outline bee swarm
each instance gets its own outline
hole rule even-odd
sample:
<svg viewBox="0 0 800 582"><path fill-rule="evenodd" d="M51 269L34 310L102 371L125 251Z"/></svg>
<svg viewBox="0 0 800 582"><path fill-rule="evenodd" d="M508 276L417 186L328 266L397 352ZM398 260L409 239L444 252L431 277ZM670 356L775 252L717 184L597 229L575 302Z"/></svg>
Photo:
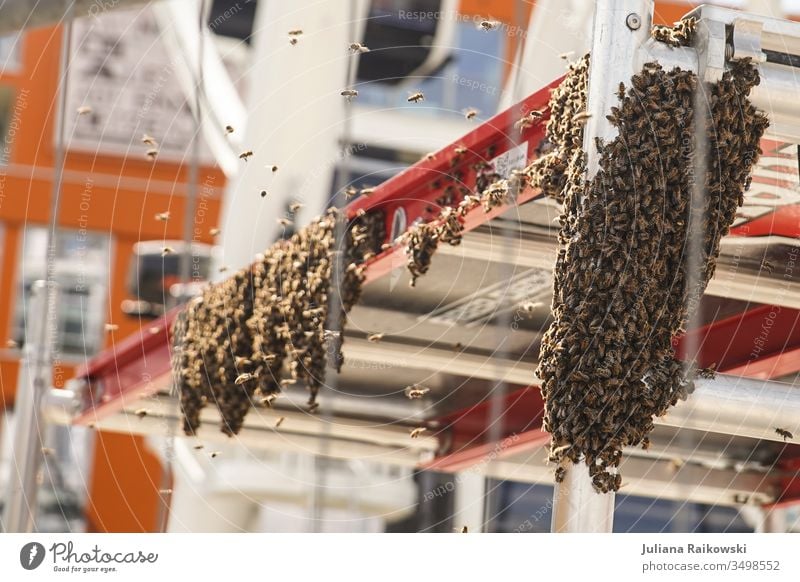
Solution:
<svg viewBox="0 0 800 582"><path fill-rule="evenodd" d="M759 142L769 120L749 103L746 95L759 80L757 70L744 60L735 64L718 83L699 85L695 74L677 68L667 72L653 62L632 78L630 88L620 87L619 103L607 117L619 133L610 143L596 142L601 166L593 180L585 181L582 126L575 122L575 113L586 109L588 56L572 66L567 78L553 94L547 132L553 149L529 166L529 177L548 194L563 202L558 256L554 271L553 323L542 340L539 369L545 401L544 427L552 434L550 460L557 463L556 481L564 479L566 463L586 462L596 490L604 492L620 489L621 477L617 472L624 446L647 445L654 419L692 391L694 373L675 360L671 340L682 331L714 272L721 237L726 235L749 184L748 174L760 155ZM695 141L694 90L703 90L708 152L705 176L701 176L704 196L694 195ZM695 262L687 264L686 252L700 253ZM698 248L689 250L696 239Z"/></svg>
<svg viewBox="0 0 800 582"><path fill-rule="evenodd" d="M342 369L341 333L326 333L326 329L341 331L348 312L358 300L364 275L358 265L367 253L374 253L384 239L382 212L371 212L346 224L337 210L333 209L288 239L279 241L260 255L255 263L226 280L209 286L183 310L176 320L173 331L173 372L180 396L185 434L193 435L200 424L200 411L212 400L222 416L222 431L230 435L237 434L250 407L279 393L285 374L293 381L304 381L310 390L309 407L313 409L318 391L324 382L329 356L336 371ZM343 250L336 250L337 231L343 232ZM337 297L340 304L329 310L332 297ZM342 264L340 277L336 265L340 256Z"/></svg>

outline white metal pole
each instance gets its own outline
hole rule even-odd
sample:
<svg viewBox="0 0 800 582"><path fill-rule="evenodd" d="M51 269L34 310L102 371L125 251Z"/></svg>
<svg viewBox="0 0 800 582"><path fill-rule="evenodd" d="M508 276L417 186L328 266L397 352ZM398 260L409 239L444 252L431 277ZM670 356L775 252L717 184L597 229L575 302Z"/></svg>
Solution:
<svg viewBox="0 0 800 582"><path fill-rule="evenodd" d="M639 47L650 38L654 0L597 0L595 7L589 80L587 110L591 115L585 127L583 148L587 156L587 179L592 179L598 170L600 157L594 144L596 136L608 142L616 136L616 131L605 115L616 102L616 92L621 81L628 86L631 78L636 71L636 54ZM580 463L566 467L566 475L563 481L555 486L551 529L555 532L611 532L613 524L614 493L601 494L594 491L587 465Z"/></svg>
<svg viewBox="0 0 800 582"><path fill-rule="evenodd" d="M48 292L45 281L35 281L31 287L26 326L26 337L20 369L14 413L15 421L8 490L3 518L4 531L11 533L23 533L32 531L38 486L37 481L42 460L43 433L46 423L43 418L42 407L43 400L50 391L51 357L55 328L51 321L43 321L47 316L47 300L58 292L54 287ZM51 311L53 318L56 312Z"/></svg>

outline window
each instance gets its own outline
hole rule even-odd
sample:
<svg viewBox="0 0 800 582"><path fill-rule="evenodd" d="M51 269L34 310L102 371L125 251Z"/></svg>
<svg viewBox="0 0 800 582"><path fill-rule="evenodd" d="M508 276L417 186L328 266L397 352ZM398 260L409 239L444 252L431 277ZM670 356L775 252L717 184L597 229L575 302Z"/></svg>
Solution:
<svg viewBox="0 0 800 582"><path fill-rule="evenodd" d="M20 48L24 36L19 34L13 34L0 37L0 74L17 73L21 67Z"/></svg>
<svg viewBox="0 0 800 582"><path fill-rule="evenodd" d="M59 286L58 317L58 333L54 358L75 358L94 354L102 347L109 262L109 237L96 233L88 233L82 230L61 230L56 233L54 248L54 277ZM22 347L25 339L25 317L35 315L26 313L32 282L45 278L47 265L47 229L42 227L25 229L18 271L18 292L12 337Z"/></svg>

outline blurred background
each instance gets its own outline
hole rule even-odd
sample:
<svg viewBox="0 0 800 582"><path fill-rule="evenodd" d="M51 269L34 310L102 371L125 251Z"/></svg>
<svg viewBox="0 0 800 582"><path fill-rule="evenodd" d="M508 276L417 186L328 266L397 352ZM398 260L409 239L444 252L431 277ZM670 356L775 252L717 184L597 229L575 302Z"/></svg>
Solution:
<svg viewBox="0 0 800 582"><path fill-rule="evenodd" d="M587 51L593 3L496 0L364 0L356 2L272 2L268 0L173 0L138 2L94 0L52 20L33 14L24 31L3 30L0 46L0 331L6 335L0 353L0 504L8 484L20 357L25 346L31 284L51 273L61 292L51 316L57 320L52 385L62 388L98 355L144 329L207 281L221 278L220 267L239 268L270 243L293 232L274 222L285 215L300 226L332 204L341 204L342 186L376 186L564 73L562 53ZM420 469L413 462L383 463L379 454L333 458L301 450L262 450L233 439L199 450L179 435L175 423L165 422L147 433L91 424L47 427L35 525L38 532L290 531L451 532L479 514L490 532L549 532L552 487L472 472L448 473ZM616 531L753 531L761 525L751 508L625 495L617 496ZM800 2L718 2L729 7L800 16ZM694 2L658 1L654 22L671 24L695 6ZM360 376L371 382L392 372L366 361ZM346 87L358 87L358 98L348 105L338 93ZM355 40L371 49L352 58L345 47ZM191 255L191 282L181 274L181 256ZM425 93L422 107L406 101L414 90ZM487 19L502 25L489 34L479 24ZM299 199L306 207L293 213L288 206ZM288 30L303 29L291 45ZM238 156L249 149L255 154L244 162ZM57 227L48 243L49 221ZM162 258L164 245L176 252ZM211 462L208 451L223 453Z"/></svg>

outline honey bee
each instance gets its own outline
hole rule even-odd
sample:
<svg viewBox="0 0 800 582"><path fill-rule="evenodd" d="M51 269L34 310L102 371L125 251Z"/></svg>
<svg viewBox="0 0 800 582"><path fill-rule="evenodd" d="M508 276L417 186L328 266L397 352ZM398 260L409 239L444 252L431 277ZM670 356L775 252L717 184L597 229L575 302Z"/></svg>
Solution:
<svg viewBox="0 0 800 582"><path fill-rule="evenodd" d="M248 158L249 158L253 155L253 151L249 150L246 150L239 155L239 158L247 162Z"/></svg>
<svg viewBox="0 0 800 582"><path fill-rule="evenodd" d="M204 448L204 445L202 444L196 444L192 447L196 450L200 450Z"/></svg>
<svg viewBox="0 0 800 582"><path fill-rule="evenodd" d="M173 248L168 246L166 246L162 248L162 257L172 254L175 252Z"/></svg>
<svg viewBox="0 0 800 582"><path fill-rule="evenodd" d="M422 158L423 160L428 161L433 161L435 158L435 153L431 152L427 152Z"/></svg>
<svg viewBox="0 0 800 582"><path fill-rule="evenodd" d="M83 105L83 106L78 107L76 111L79 116L86 115L90 114L92 112L92 108L91 107L87 105Z"/></svg>
<svg viewBox="0 0 800 582"><path fill-rule="evenodd" d="M157 147L158 145L157 141L151 136L145 133L142 137L141 139L142 143L152 147Z"/></svg>
<svg viewBox="0 0 800 582"><path fill-rule="evenodd" d="M278 418L275 423L275 427L276 429L280 427L283 423L285 421L285 417L282 416Z"/></svg>
<svg viewBox="0 0 800 582"><path fill-rule="evenodd" d="M570 51L559 54L559 58L560 58L567 61L573 59L575 55L575 51Z"/></svg>
<svg viewBox="0 0 800 582"><path fill-rule="evenodd" d="M260 192L260 196L261 198L265 198L268 194L269 193L265 190L261 190Z"/></svg>
<svg viewBox="0 0 800 582"><path fill-rule="evenodd" d="M111 332L116 331L119 329L119 325L110 323L106 323L104 326L105 331L107 332Z"/></svg>
<svg viewBox="0 0 800 582"><path fill-rule="evenodd" d="M280 218L278 219L277 220L278 224L284 227L285 228L287 228L293 225L293 221L287 218Z"/></svg>
<svg viewBox="0 0 800 582"><path fill-rule="evenodd" d="M368 341L373 343L377 343L381 341L383 339L384 335L383 333L374 333L368 335L367 338Z"/></svg>
<svg viewBox="0 0 800 582"><path fill-rule="evenodd" d="M221 232L222 231L218 228L214 227L209 230L209 234L212 236L218 236Z"/></svg>
<svg viewBox="0 0 800 582"><path fill-rule="evenodd" d="M784 439L785 443L788 439L794 439L793 434L789 431L785 429L781 428L776 428L775 430L776 434L780 435Z"/></svg>
<svg viewBox="0 0 800 582"><path fill-rule="evenodd" d="M158 149L153 148L148 150L147 149L146 156L152 161L154 161L157 157L159 153Z"/></svg>
<svg viewBox="0 0 800 582"><path fill-rule="evenodd" d="M349 187L344 191L345 199L349 200L353 198L354 197L358 194L358 190L354 187Z"/></svg>
<svg viewBox="0 0 800 582"><path fill-rule="evenodd" d="M410 432L410 437L413 438L417 438L427 431L427 428L423 427L419 427L412 429Z"/></svg>
<svg viewBox="0 0 800 582"><path fill-rule="evenodd" d="M166 210L166 212L157 213L155 216L155 220L165 222L169 220L170 216L170 212Z"/></svg>
<svg viewBox="0 0 800 582"><path fill-rule="evenodd" d="M534 313L537 309L543 305L541 302L526 302L520 305L520 309L524 312L529 314Z"/></svg>
<svg viewBox="0 0 800 582"><path fill-rule="evenodd" d="M245 372L238 375L235 380L235 385L241 385L256 378L255 374Z"/></svg>
<svg viewBox="0 0 800 582"><path fill-rule="evenodd" d="M471 108L467 108L469 109L464 110L464 115L467 120L471 120L475 119L479 112L477 109Z"/></svg>
<svg viewBox="0 0 800 582"><path fill-rule="evenodd" d="M221 455L221 452L219 451L214 451L210 453L210 456L212 459L217 457L217 456Z"/></svg>
<svg viewBox="0 0 800 582"><path fill-rule="evenodd" d="M358 90L352 89L346 89L340 92L340 94L348 100L346 101L350 101L354 98L358 96Z"/></svg>
<svg viewBox="0 0 800 582"><path fill-rule="evenodd" d="M478 24L478 28L484 31L489 31L494 30L498 28L500 24L498 21L492 20L483 20Z"/></svg>
<svg viewBox="0 0 800 582"><path fill-rule="evenodd" d="M278 167L277 165L272 165L270 168L272 173L273 173L277 172L279 168Z"/></svg>
<svg viewBox="0 0 800 582"><path fill-rule="evenodd" d="M418 91L413 93L408 96L407 101L411 103L416 103L420 102L424 100L424 96L423 93Z"/></svg>
<svg viewBox="0 0 800 582"><path fill-rule="evenodd" d="M409 386L405 388L405 394L407 398L412 400L421 398L427 394L431 389L420 385L415 384Z"/></svg>
<svg viewBox="0 0 800 582"><path fill-rule="evenodd" d="M290 204L289 208L290 212L295 213L297 212L304 207L304 204L296 202L291 204Z"/></svg>
<svg viewBox="0 0 800 582"><path fill-rule="evenodd" d="M467 527L466 525L461 528L461 533L468 533L468 525Z"/></svg>
<svg viewBox="0 0 800 582"><path fill-rule="evenodd" d="M770 262L766 260L763 260L761 264L761 269L767 272L768 274L772 274L774 269L774 265Z"/></svg>
<svg viewBox="0 0 800 582"><path fill-rule="evenodd" d="M230 125L226 125L225 128L225 130L226 134L230 134L234 132L234 128Z"/></svg>
<svg viewBox="0 0 800 582"><path fill-rule="evenodd" d="M369 52L370 49L368 47L357 42L354 42L349 45L349 51L354 54L364 53Z"/></svg>
<svg viewBox="0 0 800 582"><path fill-rule="evenodd" d="M141 419L148 415L148 410L144 408L140 408L135 411L135 415Z"/></svg>
<svg viewBox="0 0 800 582"><path fill-rule="evenodd" d="M228 269L229 268L225 265L223 265L218 268L218 272L223 273L227 271Z"/></svg>
<svg viewBox="0 0 800 582"><path fill-rule="evenodd" d="M298 39L295 37L291 37L289 40L290 45L294 46L295 45L298 43Z"/></svg>
<svg viewBox="0 0 800 582"><path fill-rule="evenodd" d="M375 192L375 187L368 187L366 188L361 188L360 191L360 195L366 197L367 197L371 195Z"/></svg>
<svg viewBox="0 0 800 582"><path fill-rule="evenodd" d="M341 337L341 332L332 330L324 330L323 334L323 338L328 341L338 339Z"/></svg>
<svg viewBox="0 0 800 582"><path fill-rule="evenodd" d="M295 29L288 31L288 35L291 36L299 36L303 34L303 30L301 29Z"/></svg>

